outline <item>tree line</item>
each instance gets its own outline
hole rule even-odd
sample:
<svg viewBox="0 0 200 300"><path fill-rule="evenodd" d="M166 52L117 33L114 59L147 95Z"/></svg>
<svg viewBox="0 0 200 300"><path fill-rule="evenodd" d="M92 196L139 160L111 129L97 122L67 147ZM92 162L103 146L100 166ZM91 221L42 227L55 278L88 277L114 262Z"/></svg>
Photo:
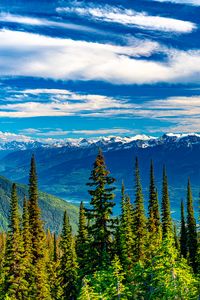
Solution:
<svg viewBox="0 0 200 300"><path fill-rule="evenodd" d="M24 198L23 213L21 217L18 207L18 200L16 184L12 186L8 231L0 233L0 300L76 300L153 299L199 299L200 251L197 227L194 212L191 185L188 179L186 210L182 201L180 206L181 214L181 222L178 231L171 217L167 174L164 166L163 171L162 196L161 207L159 207L158 194L154 176L153 161L150 165L150 177L148 207L148 213L145 212L138 158L135 162L135 195L133 203L126 191L124 183L122 183L121 194L121 212L119 216L113 216L115 181L106 166L102 151L99 149L88 183L89 194L91 199L89 207L85 207L82 201L80 205L78 233L73 236L67 211L64 212L62 231L59 235L49 231L45 231L38 202L38 189L36 167L34 156L32 157L29 178L29 194L28 199Z"/></svg>

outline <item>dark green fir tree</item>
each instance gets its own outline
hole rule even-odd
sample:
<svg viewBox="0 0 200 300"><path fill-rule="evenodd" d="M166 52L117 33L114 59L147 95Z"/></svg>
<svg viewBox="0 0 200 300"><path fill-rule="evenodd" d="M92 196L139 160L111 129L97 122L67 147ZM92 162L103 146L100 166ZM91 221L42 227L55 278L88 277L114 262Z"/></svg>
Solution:
<svg viewBox="0 0 200 300"><path fill-rule="evenodd" d="M114 194L113 192L115 188L111 185L116 181L113 177L111 177L109 172L106 167L104 157L100 149L99 152L94 163L92 172L90 176L88 185L91 189L88 191L91 197L90 205L92 209L87 209L87 215L90 225L88 229L90 238L90 256L89 261L91 264L91 269L92 271L103 268L101 266L106 266L111 263L112 255L112 245L111 241L113 233L114 225L114 221L112 217L112 211L115 204L113 200L114 198Z"/></svg>
<svg viewBox="0 0 200 300"><path fill-rule="evenodd" d="M194 215L193 200L192 196L192 192L189 178L188 180L187 191L187 218L188 238L188 243L189 257L190 263L195 273L196 271L197 273L197 260L196 262L197 254L198 243L197 240L197 234L196 221Z"/></svg>
<svg viewBox="0 0 200 300"><path fill-rule="evenodd" d="M162 196L162 232L163 238L164 238L173 233L172 230L172 222L170 208L170 204L168 188L168 183L166 171L165 166L163 169L163 177Z"/></svg>
<svg viewBox="0 0 200 300"><path fill-rule="evenodd" d="M87 221L85 213L85 210L83 202L82 201L80 205L79 216L79 222L78 233L76 241L76 250L78 263L80 270L81 273L86 274L87 272L88 259L89 243L87 225Z"/></svg>
<svg viewBox="0 0 200 300"><path fill-rule="evenodd" d="M159 207L157 190L155 185L154 170L153 161L151 161L150 170L150 177L149 196L148 215L148 229L150 233L155 234L153 233L160 234L160 218Z"/></svg>
<svg viewBox="0 0 200 300"><path fill-rule="evenodd" d="M134 222L133 226L135 242L134 240L134 251L135 259L136 261L140 261L144 260L145 256L145 247L147 236L147 229L146 231L147 221L145 216L144 205L143 196L142 192L142 188L140 180L139 165L138 160L136 157L135 168L135 192L134 213Z"/></svg>
<svg viewBox="0 0 200 300"><path fill-rule="evenodd" d="M60 278L60 285L62 288L62 295L61 299L65 299L72 300L76 299L77 291L78 267L75 250L75 244L73 239L71 227L69 222L69 218L66 211L65 210L63 221L63 226L61 235L60 246L62 253L60 263L60 270L59 274Z"/></svg>
<svg viewBox="0 0 200 300"><path fill-rule="evenodd" d="M20 219L19 215L18 204L17 189L15 184L13 184L12 189L11 198L11 202L9 218L9 228L7 237L4 266L3 265L4 272L3 289L2 289L0 298L3 299L13 299L11 300L18 299L20 300L25 299L29 299L28 287L28 283L25 278L26 265L24 259L24 253L23 242L20 227Z"/></svg>
<svg viewBox="0 0 200 300"><path fill-rule="evenodd" d="M29 182L29 219L31 239L32 247L31 251L32 259L33 274L34 278L34 283L32 286L32 293L35 298L39 300L47 300L51 299L50 293L50 289L48 281L47 266L46 240L45 231L44 233L43 223L41 219L41 214L40 209L38 203L38 193L37 176L35 159L33 155L31 159L31 164Z"/></svg>
<svg viewBox="0 0 200 300"><path fill-rule="evenodd" d="M187 258L187 231L185 219L184 204L183 199L181 202L181 223L180 240L180 252L182 257Z"/></svg>

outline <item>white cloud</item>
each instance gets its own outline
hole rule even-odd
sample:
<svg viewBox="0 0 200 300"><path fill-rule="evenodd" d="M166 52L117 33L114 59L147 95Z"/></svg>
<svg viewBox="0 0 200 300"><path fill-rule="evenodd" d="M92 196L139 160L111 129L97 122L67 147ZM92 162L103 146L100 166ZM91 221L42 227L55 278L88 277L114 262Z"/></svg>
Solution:
<svg viewBox="0 0 200 300"><path fill-rule="evenodd" d="M32 136L33 135L39 137L52 137L63 136L63 137L68 135L71 134L75 135L88 136L110 135L119 134L119 135L124 134L132 134L133 132L133 130L121 128L103 128L92 130L94 129L88 130L76 130L74 129L72 130L54 129L44 131L44 129L41 129L27 128L20 131L20 134L27 134Z"/></svg>
<svg viewBox="0 0 200 300"><path fill-rule="evenodd" d="M57 11L63 13L75 13L79 15L106 22L113 22L128 26L135 26L149 30L156 30L160 31L171 32L188 33L192 31L196 28L195 24L188 21L184 21L176 19L164 17L148 15L146 12L137 12L133 10L129 9L124 9L107 5L105 6L91 6L87 5L87 7L77 6L75 2L71 7L57 8Z"/></svg>
<svg viewBox="0 0 200 300"><path fill-rule="evenodd" d="M88 135L105 135L122 134L129 134L133 133L133 130L120 128L113 128L109 129L105 129L89 130L75 130L71 132L75 134Z"/></svg>
<svg viewBox="0 0 200 300"><path fill-rule="evenodd" d="M123 109L123 108L119 110L113 109L106 111L97 112L89 113L89 116L98 117L103 117L128 118L134 117L135 118L140 118L148 120L155 120L164 121L173 124L170 126L168 125L162 129L162 123L160 124L161 128L157 127L151 130L148 126L148 132L170 131L175 132L200 132L200 123L199 119L200 113L200 96L192 96L190 97L172 97L165 99L158 100L154 100L135 105L135 108Z"/></svg>
<svg viewBox="0 0 200 300"><path fill-rule="evenodd" d="M9 132L4 132L0 131L0 142L3 143L9 142L16 141L16 140L20 142L28 142L32 140L30 137L24 135L11 133Z"/></svg>
<svg viewBox="0 0 200 300"><path fill-rule="evenodd" d="M152 1L161 2L169 2L179 4L185 4L197 6L200 6L200 0L154 0Z"/></svg>
<svg viewBox="0 0 200 300"><path fill-rule="evenodd" d="M0 22L18 23L21 24L35 26L54 27L67 29L74 30L92 32L96 32L103 33L99 30L97 30L87 26L80 25L74 24L67 22L52 21L42 18L37 18L25 16L16 15L2 12L1 14L0 12Z"/></svg>
<svg viewBox="0 0 200 300"><path fill-rule="evenodd" d="M68 80L101 80L117 84L137 84L163 82L199 82L200 74L200 50L183 51L164 48L157 43L146 40L133 39L133 44L128 46L120 46L67 39L53 38L30 33L6 30L0 31L0 75L5 76L28 76ZM164 62L152 61L145 58L159 51L164 53L169 58Z"/></svg>
<svg viewBox="0 0 200 300"><path fill-rule="evenodd" d="M21 93L30 96L31 94L36 95L40 98L42 94L46 94L51 95L47 102L35 102L31 101L16 103L12 103L12 102L5 104L4 103L0 105L0 117L14 117L19 118L28 117L51 116L63 116L78 115L94 111L98 111L110 109L130 108L132 105L123 100L116 99L112 97L108 97L103 95L85 95L72 92L67 90L49 89L38 89L34 90L27 90L21 91Z"/></svg>

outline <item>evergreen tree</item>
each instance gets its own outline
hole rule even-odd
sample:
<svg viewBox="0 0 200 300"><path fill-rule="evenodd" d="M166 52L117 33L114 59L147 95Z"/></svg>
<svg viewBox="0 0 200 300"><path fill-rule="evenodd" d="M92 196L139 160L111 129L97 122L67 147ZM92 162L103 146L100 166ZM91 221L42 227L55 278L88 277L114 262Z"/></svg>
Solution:
<svg viewBox="0 0 200 300"><path fill-rule="evenodd" d="M90 250L90 259L92 271L96 269L101 268L111 262L111 237L113 233L114 224L114 220L111 218L113 206L115 205L114 200L113 202L114 197L112 184L114 183L115 179L110 176L105 164L104 158L101 150L100 149L93 166L93 170L89 179L90 181L87 185L94 188L88 191L91 196L91 202L90 200L91 209L87 209L87 216L89 220L90 225L88 229L91 240Z"/></svg>
<svg viewBox="0 0 200 300"><path fill-rule="evenodd" d="M24 252L24 258L26 261L26 265L31 263L31 246L32 248L31 239L30 229L29 218L28 207L28 203L25 196L24 200L23 205L22 226L23 224L22 233L23 238Z"/></svg>
<svg viewBox="0 0 200 300"><path fill-rule="evenodd" d="M76 241L76 250L79 268L81 273L86 274L87 272L87 268L88 260L87 262L88 256L88 252L89 242L88 237L87 222L85 214L85 210L83 202L82 201L80 205L79 216L79 222L78 233Z"/></svg>
<svg viewBox="0 0 200 300"><path fill-rule="evenodd" d="M159 234L160 232L160 215L159 210L158 197L156 188L155 184L154 173L153 161L151 161L150 170L150 179L149 196L148 215L148 228L150 233L155 233Z"/></svg>
<svg viewBox="0 0 200 300"><path fill-rule="evenodd" d="M85 278L84 277L82 286L79 297L78 296L78 300L99 300L100 297L99 296L96 292L95 294L93 287L90 284L88 280Z"/></svg>
<svg viewBox="0 0 200 300"><path fill-rule="evenodd" d="M162 230L163 238L168 237L166 236L172 234L172 222L170 210L170 203L168 189L168 184L166 170L164 166L163 171L163 179L162 196Z"/></svg>
<svg viewBox="0 0 200 300"><path fill-rule="evenodd" d="M126 271L130 270L134 262L134 239L135 237L133 231L133 207L130 201L130 200L129 196L125 195L124 206L124 208L123 213L121 217L122 221L121 226L121 246L122 244L121 254L122 260L121 258L122 264L123 266Z"/></svg>
<svg viewBox="0 0 200 300"><path fill-rule="evenodd" d="M174 231L174 245L177 251L179 252L180 248L179 240L177 234L177 228L175 223L173 227Z"/></svg>
<svg viewBox="0 0 200 300"><path fill-rule="evenodd" d="M181 201L181 223L180 240L180 250L181 254L185 259L187 256L187 230L185 222L184 205L183 201Z"/></svg>
<svg viewBox="0 0 200 300"><path fill-rule="evenodd" d="M53 261L56 262L58 261L58 255L57 242L56 235L54 232L53 239Z"/></svg>
<svg viewBox="0 0 200 300"><path fill-rule="evenodd" d="M7 237L5 257L4 266L4 273L3 290L1 293L1 299L8 297L13 300L18 299L20 300L25 299L29 299L28 294L28 284L25 278L25 269L26 267L23 260L24 249L23 248L23 244L20 227L20 220L18 208L18 204L17 189L14 183L12 187L11 198L11 202L9 218L9 229Z"/></svg>
<svg viewBox="0 0 200 300"><path fill-rule="evenodd" d="M29 219L31 239L32 247L31 251L34 281L34 283L32 286L32 294L35 295L36 299L40 300L47 300L51 299L50 294L50 288L48 283L47 266L47 255L45 247L46 245L46 239L42 221L41 218L41 214L40 209L38 203L38 198L37 175L36 170L35 159L33 155L31 159L31 164L29 182Z"/></svg>
<svg viewBox="0 0 200 300"><path fill-rule="evenodd" d="M197 250L197 234L196 223L194 215L193 203L192 192L189 178L188 180L187 191L187 218L188 236L188 243L189 257L190 263L195 273L197 270L197 264L196 260Z"/></svg>
<svg viewBox="0 0 200 300"><path fill-rule="evenodd" d="M76 259L75 248L74 242L72 234L71 227L69 223L69 219L67 215L67 212L65 210L63 221L63 226L60 243L60 247L62 251L62 254L60 264L60 285L62 288L62 295L61 299L66 299L71 300L76 299L77 289L77 281L78 277L77 270L78 272L78 267Z"/></svg>
<svg viewBox="0 0 200 300"><path fill-rule="evenodd" d="M145 257L145 248L146 240L147 236L146 225L147 224L145 215L143 199L142 188L140 180L139 167L138 159L136 157L135 168L135 192L134 213L134 222L133 226L135 242L134 248L135 246L134 252L136 261L143 260Z"/></svg>

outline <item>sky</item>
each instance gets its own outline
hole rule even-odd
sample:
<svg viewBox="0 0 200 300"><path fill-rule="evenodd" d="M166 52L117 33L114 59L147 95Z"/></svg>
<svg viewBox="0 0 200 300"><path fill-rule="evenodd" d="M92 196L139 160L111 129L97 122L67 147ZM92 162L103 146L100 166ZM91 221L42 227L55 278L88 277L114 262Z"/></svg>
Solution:
<svg viewBox="0 0 200 300"><path fill-rule="evenodd" d="M167 132L200 132L200 0L117 0L93 1L37 0L31 1L21 0L0 0L0 139L24 138L45 139L86 138L113 135L128 136L139 134L157 136Z"/></svg>

